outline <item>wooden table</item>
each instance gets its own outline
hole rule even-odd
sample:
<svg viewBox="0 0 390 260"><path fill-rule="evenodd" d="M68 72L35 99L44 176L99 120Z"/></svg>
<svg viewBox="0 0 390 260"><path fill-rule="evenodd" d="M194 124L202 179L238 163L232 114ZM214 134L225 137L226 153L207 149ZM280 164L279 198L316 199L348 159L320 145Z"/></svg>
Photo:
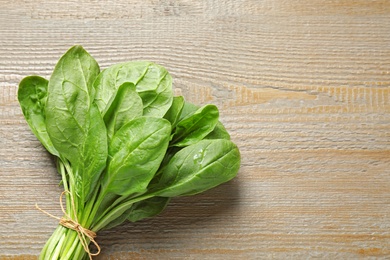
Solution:
<svg viewBox="0 0 390 260"><path fill-rule="evenodd" d="M134 224L128 223L108 231L99 232L98 241L104 251L97 259L329 259L390 258L390 2L385 0L369 1L238 0L178 1L165 0L129 1L40 1L0 0L0 259L35 259L41 248L56 226L57 222L35 209L35 204L56 215L61 215L58 200L61 189L54 163L30 131L23 117L16 98L18 83L24 76L38 74L48 78L58 58L72 45L81 44L96 58L103 68L115 63L131 60L150 60L165 66L173 76L176 93L184 95L188 100L199 104L214 103L221 109L221 117L242 152L242 166L236 179L201 195L175 199L161 216Z"/></svg>

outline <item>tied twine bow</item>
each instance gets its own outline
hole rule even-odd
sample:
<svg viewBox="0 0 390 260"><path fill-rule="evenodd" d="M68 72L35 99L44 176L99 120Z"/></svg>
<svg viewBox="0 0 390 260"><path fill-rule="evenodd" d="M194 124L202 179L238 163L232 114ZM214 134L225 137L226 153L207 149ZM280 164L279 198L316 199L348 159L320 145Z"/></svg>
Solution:
<svg viewBox="0 0 390 260"><path fill-rule="evenodd" d="M73 216L74 214L73 220L71 217L66 211L63 205L62 199L65 194L69 194L72 208L75 209L74 201L72 195L69 191L63 191L60 196L60 203L61 209L64 214L64 217L60 218L51 214L46 211L42 209L36 204L36 208L47 215L51 217L59 220L59 224L65 227L73 230L77 232L80 241L84 249L87 253L90 259L92 260L92 256L96 256L100 254L101 248L95 240L96 236L96 233L81 226L78 222L77 216L75 210L73 210ZM97 253L91 253L88 246L88 239L95 245L97 249Z"/></svg>

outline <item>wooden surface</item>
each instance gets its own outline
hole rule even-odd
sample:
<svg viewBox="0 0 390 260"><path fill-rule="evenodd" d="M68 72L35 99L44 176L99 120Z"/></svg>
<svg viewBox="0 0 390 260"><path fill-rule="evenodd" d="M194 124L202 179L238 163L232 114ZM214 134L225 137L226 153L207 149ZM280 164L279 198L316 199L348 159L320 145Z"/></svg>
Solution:
<svg viewBox="0 0 390 260"><path fill-rule="evenodd" d="M114 63L137 59L154 61L165 66L173 75L175 92L198 104L213 103L220 107L221 117L242 152L242 166L236 179L201 195L175 199L161 216L134 224L127 223L117 228L99 233L98 239L103 251L99 259L329 259L390 258L390 1L342 0L338 1L324 0L218 0L75 1L40 1L0 0L0 259L34 259L58 223L34 208L35 203L54 214L61 215L58 199L61 189L53 162L30 131L21 113L16 96L18 83L25 75L36 74L48 77L59 57L73 44L82 44L104 68Z"/></svg>

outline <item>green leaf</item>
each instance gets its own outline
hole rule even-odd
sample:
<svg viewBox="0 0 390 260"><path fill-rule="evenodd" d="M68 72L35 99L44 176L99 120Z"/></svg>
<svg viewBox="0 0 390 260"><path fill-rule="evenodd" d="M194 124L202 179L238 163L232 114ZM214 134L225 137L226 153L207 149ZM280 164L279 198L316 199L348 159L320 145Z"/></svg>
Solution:
<svg viewBox="0 0 390 260"><path fill-rule="evenodd" d="M183 97L181 96L177 96L179 97L173 97L173 101L171 106L167 112L164 116L164 118L171 122L172 128L174 128L179 120L181 113L183 109L184 103L185 102Z"/></svg>
<svg viewBox="0 0 390 260"><path fill-rule="evenodd" d="M108 110L104 116L104 120L106 124L107 130L108 138L110 141L115 132L119 130L122 126L134 118L142 116L143 110L142 100L136 91L133 83L125 82L119 87L115 98L111 104Z"/></svg>
<svg viewBox="0 0 390 260"><path fill-rule="evenodd" d="M54 147L46 129L46 121L45 110L47 95L47 91L48 81L42 77L36 76L27 76L20 82L18 90L18 98L22 111L27 122L30 128L35 135L40 141L47 151L56 156L60 156L58 152Z"/></svg>
<svg viewBox="0 0 390 260"><path fill-rule="evenodd" d="M106 192L112 192L119 195L126 196L133 194L145 192L148 184L158 169L167 149L168 145L171 128L170 124L167 120L160 118L146 117L142 116L131 121L118 130L113 137L109 147L109 161L107 171L104 176L103 183L103 187Z"/></svg>
<svg viewBox="0 0 390 260"><path fill-rule="evenodd" d="M160 176L158 184L151 188L156 196L169 197L191 195L199 193L214 187L231 179L236 176L240 165L240 154L236 145L229 140L219 139L214 140L203 140L193 145L184 148L175 154L163 170Z"/></svg>
<svg viewBox="0 0 390 260"><path fill-rule="evenodd" d="M148 218L155 216L159 214L165 209L169 202L171 198L167 197L153 197L148 199L140 201L141 202L134 203L128 216L127 217L128 221L135 222L143 219Z"/></svg>
<svg viewBox="0 0 390 260"><path fill-rule="evenodd" d="M165 197L152 197L135 202L131 202L135 199L133 199L120 204L117 209L107 213L103 219L92 228L96 231L104 229L108 229L112 228L121 224L127 220L134 222L157 215L165 209L171 198ZM136 197L135 200L139 200Z"/></svg>
<svg viewBox="0 0 390 260"><path fill-rule="evenodd" d="M204 139L223 139L230 140L230 135L227 131L223 124L219 121L218 122L215 127L213 131L208 134Z"/></svg>
<svg viewBox="0 0 390 260"><path fill-rule="evenodd" d="M89 113L92 101L90 97L90 86L99 72L99 68L95 60L79 46L75 46L62 56L58 62L49 81L48 90L48 96L46 108L46 123L48 133L59 152L72 162L78 161L80 145L85 141L85 131L89 123Z"/></svg>
<svg viewBox="0 0 390 260"><path fill-rule="evenodd" d="M165 68L159 65L150 62L138 61L124 63L115 65L108 68L103 71L96 80L94 84L96 91L95 101L104 116L114 99L118 89L123 83L128 82L132 83L136 86L136 90L139 94L143 102L143 115L158 117L163 117L168 110L172 103L173 96L172 85L172 78Z"/></svg>
<svg viewBox="0 0 390 260"><path fill-rule="evenodd" d="M78 159L76 169L79 169L78 173L76 176L76 184L77 190L81 197L87 199L97 186L101 174L106 166L108 151L108 146L106 130L103 119L102 118L100 112L95 104L92 104L89 115L89 123L85 133L85 141L80 146L80 155Z"/></svg>
<svg viewBox="0 0 390 260"><path fill-rule="evenodd" d="M208 134L204 139L223 139L230 140L230 135L225 128L223 124L219 121L218 121L213 130L213 131ZM187 101L184 101L183 107L182 107L178 121L180 121L194 114L199 108L200 107Z"/></svg>
<svg viewBox="0 0 390 260"><path fill-rule="evenodd" d="M82 200L86 200L94 189L101 173L106 164L107 154L107 136L104 122L95 104L92 103L94 90L92 85L99 72L99 67L96 61L80 46L74 46L60 58L49 81L48 88L48 95L45 113L46 113L46 128L54 146L61 155L71 163L75 176L76 193Z"/></svg>
<svg viewBox="0 0 390 260"><path fill-rule="evenodd" d="M183 107L183 108L180 115L179 120L180 121L187 117L188 117L197 111L197 110L201 107L187 101L185 101Z"/></svg>
<svg viewBox="0 0 390 260"><path fill-rule="evenodd" d="M171 146L184 147L195 143L201 140L209 134L215 127L218 121L219 113L217 107L213 105L207 105L200 108L194 113L178 122L174 131L172 135L172 139L170 145Z"/></svg>

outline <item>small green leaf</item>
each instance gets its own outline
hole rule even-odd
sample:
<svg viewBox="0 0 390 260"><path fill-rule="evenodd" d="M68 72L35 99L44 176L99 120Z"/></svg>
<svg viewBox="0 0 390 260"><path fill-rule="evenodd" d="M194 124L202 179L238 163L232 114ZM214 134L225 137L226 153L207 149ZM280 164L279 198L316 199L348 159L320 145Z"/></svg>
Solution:
<svg viewBox="0 0 390 260"><path fill-rule="evenodd" d="M36 76L30 76L26 77L20 82L18 90L18 98L22 111L27 122L30 128L35 135L40 141L47 151L56 156L60 156L58 152L53 145L51 140L47 132L46 127L46 121L45 110L47 95L47 91L48 81L42 77Z"/></svg>
<svg viewBox="0 0 390 260"><path fill-rule="evenodd" d="M178 122L174 131L172 135L172 139L170 145L171 146L184 147L195 143L201 140L209 134L215 127L218 121L219 113L217 107L213 105L207 105L200 108L194 113Z"/></svg>

